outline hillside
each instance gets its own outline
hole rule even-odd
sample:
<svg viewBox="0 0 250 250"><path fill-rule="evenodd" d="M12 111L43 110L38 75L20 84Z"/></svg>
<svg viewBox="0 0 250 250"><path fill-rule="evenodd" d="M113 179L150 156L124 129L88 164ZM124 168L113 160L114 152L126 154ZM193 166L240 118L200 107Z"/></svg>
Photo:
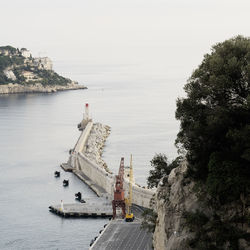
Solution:
<svg viewBox="0 0 250 250"><path fill-rule="evenodd" d="M238 36L213 46L210 53L205 55L203 61L193 73L184 87L186 96L177 100L176 118L180 121L180 128L176 142L182 161L177 167L172 163L167 163L167 157L157 155L152 162L156 166L148 179L150 186L157 186L154 208L156 215L154 237L154 249L159 250L163 249L170 250L182 249L213 250L250 250L250 117L250 38Z"/></svg>
<svg viewBox="0 0 250 250"><path fill-rule="evenodd" d="M28 50L24 48L20 49L9 46L0 47L0 94L10 93L31 92L54 92L58 90L77 89L87 88L75 82L56 73L53 69L53 65L51 59L47 57L42 57L34 58Z"/></svg>

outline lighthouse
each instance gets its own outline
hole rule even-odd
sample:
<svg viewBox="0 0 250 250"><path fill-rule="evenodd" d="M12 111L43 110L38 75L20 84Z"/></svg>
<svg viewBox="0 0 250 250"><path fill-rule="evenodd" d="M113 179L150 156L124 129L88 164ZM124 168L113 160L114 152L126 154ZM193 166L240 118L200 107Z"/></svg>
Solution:
<svg viewBox="0 0 250 250"><path fill-rule="evenodd" d="M86 120L89 120L89 105L87 102L85 105L85 113L83 118Z"/></svg>
<svg viewBox="0 0 250 250"><path fill-rule="evenodd" d="M83 119L81 123L78 124L78 129L81 131L83 131L88 123L89 122L93 120L90 118L89 111L89 105L87 102L85 105L85 111L83 115Z"/></svg>

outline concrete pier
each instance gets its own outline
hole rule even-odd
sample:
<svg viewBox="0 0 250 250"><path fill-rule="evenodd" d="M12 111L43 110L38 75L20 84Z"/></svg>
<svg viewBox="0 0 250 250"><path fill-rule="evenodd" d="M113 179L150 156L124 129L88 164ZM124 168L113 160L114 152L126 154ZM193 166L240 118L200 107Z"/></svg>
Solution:
<svg viewBox="0 0 250 250"><path fill-rule="evenodd" d="M64 204L63 206L63 210L61 205L53 205L49 207L50 212L51 212L63 217L112 217L112 208L110 202L92 202L92 203L87 201L86 203L82 203Z"/></svg>
<svg viewBox="0 0 250 250"><path fill-rule="evenodd" d="M88 185L99 196L106 196L113 197L114 192L115 176L108 168L107 166L101 158L101 156L106 139L110 132L109 127L99 123L95 123L91 120L89 121L84 121L85 127L82 131L80 136L74 148L71 152L67 165L69 166L63 167L68 170L72 169L74 173ZM140 206L150 208L150 201L154 194L155 190L144 188L134 183L133 183L132 187L133 193L132 203ZM125 191L125 196L128 197L129 184L129 180L125 179L124 183ZM70 166L71 168L67 167Z"/></svg>
<svg viewBox="0 0 250 250"><path fill-rule="evenodd" d="M106 201L106 205L94 204L96 205L84 204L69 204L62 206L58 205L50 207L50 211L64 217L85 217L89 216L96 217L110 217L114 214L111 205L114 194L115 175L110 171L105 163L101 158L102 153L105 141L110 131L109 127L101 124L97 124L88 119L84 119L79 126L81 134L73 150L70 151L70 156L67 164L62 164L62 168L66 171L71 171L82 180L104 201ZM146 189L134 183L132 184L133 199L132 201L133 205L132 210L136 219L132 222L126 222L122 219L113 220L108 224L95 241L91 243L92 245L90 249L97 250L113 250L126 250L130 249L147 250L152 250L152 234L141 228L141 220L143 209L150 206L150 202L156 190ZM124 185L127 198L128 196L129 184L129 180L125 178Z"/></svg>

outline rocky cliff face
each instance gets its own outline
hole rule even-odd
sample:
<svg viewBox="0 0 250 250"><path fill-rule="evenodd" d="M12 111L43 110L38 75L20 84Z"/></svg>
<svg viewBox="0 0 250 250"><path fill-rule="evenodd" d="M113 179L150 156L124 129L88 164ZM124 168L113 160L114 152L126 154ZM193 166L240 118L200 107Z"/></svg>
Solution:
<svg viewBox="0 0 250 250"><path fill-rule="evenodd" d="M186 245L188 238L193 235L189 231L184 225L185 224L183 220L182 215L184 211L196 210L198 206L197 197L192 191L193 185L192 183L184 186L182 185L183 175L188 167L184 163L176 168L172 170L170 174L167 178L167 182L164 186L160 185L157 190L156 197L156 209L158 216L156 227L153 240L154 240L154 248L157 250L162 250L164 249L169 250L184 249L188 249Z"/></svg>
<svg viewBox="0 0 250 250"><path fill-rule="evenodd" d="M225 234L229 235L231 226L234 226L240 232L235 244L236 248L231 247L227 240L222 247L215 249L231 249L250 250L249 238L245 238L250 232L249 222L243 224L236 220L243 214L247 217L250 213L250 197L244 197L244 203L236 202L222 206L220 206L216 209L216 213L219 220L220 224L213 224L212 218L215 212L210 206L208 208L207 198L198 199L197 194L194 190L194 182L184 180L184 176L188 166L184 163L172 170L169 176L164 177L165 181L160 184L157 189L155 201L156 207L155 209L158 215L156 226L153 238L154 248L157 250L166 250L213 249L211 248L206 248L206 241L203 245L203 247L189 247L190 240L195 239L195 230L190 230L190 226L187 225L184 215L187 212L194 213L201 210L207 217L207 222L200 228L205 231L207 241L211 240L212 244L216 245L213 241L215 235L214 231L222 226L230 230Z"/></svg>

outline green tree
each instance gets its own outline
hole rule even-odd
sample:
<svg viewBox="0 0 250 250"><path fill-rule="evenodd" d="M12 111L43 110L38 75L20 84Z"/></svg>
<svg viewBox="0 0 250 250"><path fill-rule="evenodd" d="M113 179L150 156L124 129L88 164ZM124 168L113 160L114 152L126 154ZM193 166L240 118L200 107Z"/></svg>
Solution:
<svg viewBox="0 0 250 250"><path fill-rule="evenodd" d="M201 181L206 184L210 194L221 203L225 203L242 198L250 190L250 83L250 39L240 36L231 39L213 46L210 54L206 54L201 64L193 73L184 88L187 94L186 98L178 99L177 104L176 117L181 123L180 130L177 136L176 145L185 150L188 163L188 175L197 181Z"/></svg>
<svg viewBox="0 0 250 250"><path fill-rule="evenodd" d="M149 171L149 176L147 179L148 187L150 188L157 187L158 183L160 182L161 178L167 175L169 175L172 169L177 167L181 161L182 159L182 157L178 157L170 163L169 163L167 158L166 155L162 154L156 154L150 162L153 169Z"/></svg>

